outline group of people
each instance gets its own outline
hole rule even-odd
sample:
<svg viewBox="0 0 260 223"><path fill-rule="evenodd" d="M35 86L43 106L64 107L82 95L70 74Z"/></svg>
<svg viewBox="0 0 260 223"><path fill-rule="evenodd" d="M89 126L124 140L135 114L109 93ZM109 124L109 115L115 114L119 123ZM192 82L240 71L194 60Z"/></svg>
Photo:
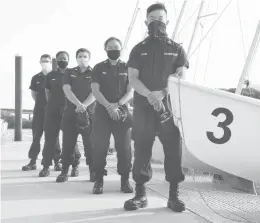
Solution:
<svg viewBox="0 0 260 223"><path fill-rule="evenodd" d="M115 142L115 149L117 153L117 171L121 178L121 191L125 193L132 193L133 189L129 182L129 178L131 170L135 186L135 196L124 203L125 210L135 210L148 206L145 184L152 178L151 162L153 145L156 135L161 141L165 155L164 167L167 181L170 183L169 196L167 207L176 212L181 212L185 210L185 205L179 198L178 184L185 179L181 165L181 157L182 153L180 133L171 116L169 95L167 85L169 76L174 74L182 77L189 66L185 52L181 45L168 38L166 30L167 21L167 10L163 4L156 3L147 8L147 18L145 22L148 28L148 37L136 45L132 50L127 63L120 60L122 45L121 41L114 37L108 38L104 44L104 48L107 54L107 59L95 65L93 69L88 65L92 54L85 48L77 49L76 56L78 67L68 69L69 55L66 51L61 51L56 54L58 69L51 71L51 57L46 54L42 55L40 61L43 70L33 77L31 83L32 96L35 100L33 123L33 142L29 151L30 164L23 166L23 170L36 170L36 160L40 150L40 139L44 131L45 141L42 156L43 169L39 173L39 177L47 177L50 173L49 167L54 163L54 169L61 172L55 181L64 182L68 180L70 166L72 166L71 176L79 176L78 168L81 156L77 144L77 138L80 133L83 140L86 163L89 167L90 179L94 183L93 194L103 194L104 177L107 173L106 168L107 147L109 147L111 134L113 134ZM63 130L62 145L62 153L59 144L59 131ZM132 166L131 140L134 140L134 161ZM129 110L129 102L133 97L133 115ZM85 125L80 124L82 117L87 120Z"/></svg>

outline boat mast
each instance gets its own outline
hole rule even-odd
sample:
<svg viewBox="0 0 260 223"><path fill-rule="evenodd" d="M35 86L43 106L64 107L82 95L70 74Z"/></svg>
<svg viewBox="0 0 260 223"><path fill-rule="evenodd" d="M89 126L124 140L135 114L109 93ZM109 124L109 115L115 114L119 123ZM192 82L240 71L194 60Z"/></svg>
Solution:
<svg viewBox="0 0 260 223"><path fill-rule="evenodd" d="M134 12L134 14L133 14L131 22L129 27L128 30L123 46L123 52L124 52L127 46L132 30L136 20L138 14L140 9L139 6L139 0L137 0L136 6Z"/></svg>
<svg viewBox="0 0 260 223"><path fill-rule="evenodd" d="M176 35L178 31L179 26L183 15L184 13L185 8L187 3L187 0L185 0L183 3L181 10L181 11L176 22L176 23L172 36L172 40L174 40Z"/></svg>
<svg viewBox="0 0 260 223"><path fill-rule="evenodd" d="M240 77L238 85L236 89L236 94L241 94L242 89L243 89L246 76L248 76L248 74L251 64L252 66L252 61L259 45L260 31L260 21L259 19L258 24L256 30L251 46L247 57L245 63L242 73Z"/></svg>
<svg viewBox="0 0 260 223"><path fill-rule="evenodd" d="M198 14L194 28L192 36L190 42L187 52L187 57L189 58L193 44L195 36L196 36L200 21L200 20L204 6L205 2L204 0L202 1L201 2Z"/></svg>

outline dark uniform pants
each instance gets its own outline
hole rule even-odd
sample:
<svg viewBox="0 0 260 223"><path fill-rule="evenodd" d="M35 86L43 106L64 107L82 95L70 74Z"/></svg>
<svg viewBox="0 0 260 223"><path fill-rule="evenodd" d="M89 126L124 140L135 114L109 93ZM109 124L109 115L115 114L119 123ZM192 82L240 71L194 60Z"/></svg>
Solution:
<svg viewBox="0 0 260 223"><path fill-rule="evenodd" d="M76 125L76 113L70 114L72 113L64 113L62 121L63 131L63 168L68 168L70 165L75 166L79 164L81 155L78 151L77 153L77 148L75 148L75 146L77 142L78 135L81 134L83 142L85 155L86 159L86 164L90 166L91 168L93 163L92 154L92 143L90 139L91 127L85 129L80 131L79 130Z"/></svg>
<svg viewBox="0 0 260 223"><path fill-rule="evenodd" d="M63 110L63 108L57 108L55 109L48 109L45 116L44 125L45 141L43 150L42 154L43 156L42 165L46 167L48 167L52 165L52 160L54 157L55 152L54 149L56 142L56 140L59 135L61 129L61 125ZM80 153L77 146L76 149L75 154L80 154ZM62 153L62 159L64 155Z"/></svg>
<svg viewBox="0 0 260 223"><path fill-rule="evenodd" d="M40 152L40 141L43 134L44 117L45 115L43 111L34 111L33 119L32 124L32 131L33 139L28 155L29 159L35 160L37 159ZM59 160L60 158L61 150L59 142L59 137L57 137L54 149L54 160L55 162Z"/></svg>
<svg viewBox="0 0 260 223"><path fill-rule="evenodd" d="M118 174L123 175L129 175L132 167L131 161L132 157L131 148L131 130L130 128L132 124L132 116L128 111L128 116L124 122L120 121L115 121L111 119L108 113L102 105L98 104L96 106L93 124L92 138L93 140L93 168L97 176L103 176L105 171L107 153L107 149L110 145L110 141L111 133L113 134L115 142L115 149L117 153L117 160L118 158L117 166L117 170Z"/></svg>
<svg viewBox="0 0 260 223"><path fill-rule="evenodd" d="M165 176L166 181L170 182L174 182L178 183L184 180L184 176L181 165L182 154L181 139L179 129L175 125L173 119L169 119L166 123L161 123L159 117L158 112L155 111L152 106L144 107L135 106L133 112L133 119L132 138L134 141L135 152L134 157L133 171L132 172L134 181L138 184L143 184L147 182L151 179L152 175L151 161L152 155L152 150L156 134L158 134L159 139L162 144L165 157L164 162L164 166L166 177Z"/></svg>

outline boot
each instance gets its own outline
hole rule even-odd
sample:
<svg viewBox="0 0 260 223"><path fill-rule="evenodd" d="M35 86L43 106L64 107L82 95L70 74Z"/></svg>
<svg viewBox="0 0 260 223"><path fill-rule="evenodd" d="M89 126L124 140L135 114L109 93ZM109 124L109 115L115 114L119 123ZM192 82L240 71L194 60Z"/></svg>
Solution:
<svg viewBox="0 0 260 223"><path fill-rule="evenodd" d="M89 166L90 180L91 182L95 182L96 181L95 172L94 173L93 169L91 165Z"/></svg>
<svg viewBox="0 0 260 223"><path fill-rule="evenodd" d="M54 171L62 171L62 167L60 163L58 162L60 161L54 161Z"/></svg>
<svg viewBox="0 0 260 223"><path fill-rule="evenodd" d="M50 175L49 167L42 167L44 168L40 171L39 176L40 177L46 177Z"/></svg>
<svg viewBox="0 0 260 223"><path fill-rule="evenodd" d="M122 175L121 178L121 191L124 193L133 193L133 189L129 182L129 174L125 176Z"/></svg>
<svg viewBox="0 0 260 223"><path fill-rule="evenodd" d="M60 175L56 178L56 182L59 183L68 181L68 168L63 168Z"/></svg>
<svg viewBox="0 0 260 223"><path fill-rule="evenodd" d="M180 200L179 199L179 188L178 183L170 183L170 188L169 197L167 205L167 207L171 209L172 211L177 212L181 212L185 211L185 204Z"/></svg>
<svg viewBox="0 0 260 223"><path fill-rule="evenodd" d="M37 166L36 168L36 160L32 160L29 162L30 163L22 167L22 170L25 171L36 170Z"/></svg>
<svg viewBox="0 0 260 223"><path fill-rule="evenodd" d="M103 186L104 182L103 179L103 175L102 177L98 177L95 182L93 189L93 194L102 194L103 192Z"/></svg>
<svg viewBox="0 0 260 223"><path fill-rule="evenodd" d="M124 209L128 211L134 210L138 210L139 208L143 208L147 207L148 201L147 203L146 190L145 185L141 184L137 185L136 184L135 191L136 191L135 196L131 199L127 200L124 204Z"/></svg>
<svg viewBox="0 0 260 223"><path fill-rule="evenodd" d="M71 175L71 177L75 177L79 176L79 166L78 165L76 166L72 166Z"/></svg>

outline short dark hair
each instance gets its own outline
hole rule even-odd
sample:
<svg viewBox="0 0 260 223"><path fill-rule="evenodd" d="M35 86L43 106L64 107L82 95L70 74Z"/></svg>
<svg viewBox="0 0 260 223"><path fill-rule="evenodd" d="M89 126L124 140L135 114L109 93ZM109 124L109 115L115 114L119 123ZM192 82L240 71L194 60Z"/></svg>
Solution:
<svg viewBox="0 0 260 223"><path fill-rule="evenodd" d="M56 60L60 54L66 54L68 57L69 60L69 54L65 51L59 51L56 55Z"/></svg>
<svg viewBox="0 0 260 223"><path fill-rule="evenodd" d="M76 59L77 57L80 52L84 52L88 53L89 57L91 57L91 54L89 50L85 48L81 48L77 50L76 55Z"/></svg>
<svg viewBox="0 0 260 223"><path fill-rule="evenodd" d="M52 60L50 55L48 54L43 54L42 56L41 54L40 60L44 58L48 58L48 59Z"/></svg>
<svg viewBox="0 0 260 223"><path fill-rule="evenodd" d="M165 5L161 3L158 3L150 5L147 9L147 15L151 12L157 10L164 10L166 13L167 15L167 11Z"/></svg>
<svg viewBox="0 0 260 223"><path fill-rule="evenodd" d="M118 38L114 37L111 37L107 39L104 44L104 48L106 48L106 47L109 42L114 40L118 42L122 48L122 43Z"/></svg>

